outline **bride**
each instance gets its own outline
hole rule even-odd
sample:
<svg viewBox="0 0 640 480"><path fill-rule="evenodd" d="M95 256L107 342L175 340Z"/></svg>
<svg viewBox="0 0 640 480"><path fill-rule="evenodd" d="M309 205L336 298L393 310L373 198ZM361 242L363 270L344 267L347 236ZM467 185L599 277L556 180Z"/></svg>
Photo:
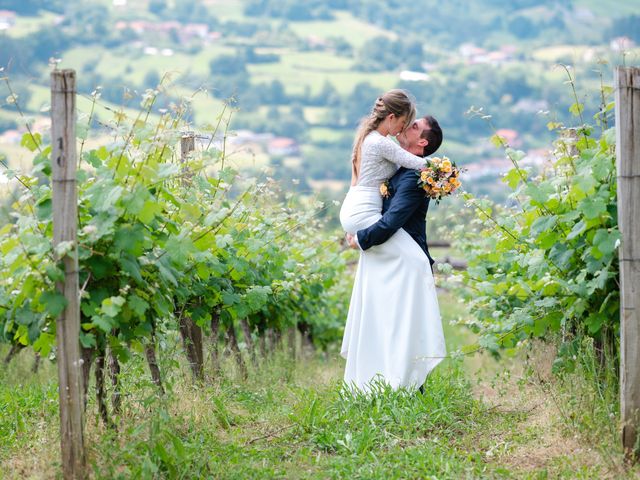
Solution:
<svg viewBox="0 0 640 480"><path fill-rule="evenodd" d="M445 353L444 341L431 265L426 254L405 230L399 229L386 243L361 251L340 355L347 359L344 377L345 384L366 391L370 390L372 381L380 380L395 388L405 387L414 389L422 386L427 375L441 360ZM397 135L414 122L415 107L404 90L391 90L378 98L369 116L362 121L356 134L352 157L352 182L341 208L340 219L343 229L348 233L353 234L374 224L381 218L382 204L381 185L392 177L400 166L415 170L425 167L425 159L408 152L388 137Z"/></svg>

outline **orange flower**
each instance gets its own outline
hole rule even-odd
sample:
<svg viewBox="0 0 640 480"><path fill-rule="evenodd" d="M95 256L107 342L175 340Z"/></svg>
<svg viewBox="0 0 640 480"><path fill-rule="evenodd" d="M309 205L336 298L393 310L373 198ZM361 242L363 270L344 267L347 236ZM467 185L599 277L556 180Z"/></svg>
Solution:
<svg viewBox="0 0 640 480"><path fill-rule="evenodd" d="M428 159L428 166L420 170L418 174L418 186L423 189L426 195L432 199L438 201L455 191L461 184L458 178L460 175L460 169L446 156L440 157L432 157Z"/></svg>
<svg viewBox="0 0 640 480"><path fill-rule="evenodd" d="M387 198L389 195L389 191L387 183L385 182L380 185L379 190L380 193L383 198Z"/></svg>

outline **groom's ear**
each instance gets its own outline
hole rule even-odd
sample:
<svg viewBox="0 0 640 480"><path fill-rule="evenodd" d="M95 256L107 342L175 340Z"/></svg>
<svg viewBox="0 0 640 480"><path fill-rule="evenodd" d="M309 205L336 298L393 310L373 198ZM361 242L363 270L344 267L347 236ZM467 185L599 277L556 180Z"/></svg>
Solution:
<svg viewBox="0 0 640 480"><path fill-rule="evenodd" d="M417 142L417 145L423 148L427 146L429 142L428 141L427 139L423 138L419 138Z"/></svg>

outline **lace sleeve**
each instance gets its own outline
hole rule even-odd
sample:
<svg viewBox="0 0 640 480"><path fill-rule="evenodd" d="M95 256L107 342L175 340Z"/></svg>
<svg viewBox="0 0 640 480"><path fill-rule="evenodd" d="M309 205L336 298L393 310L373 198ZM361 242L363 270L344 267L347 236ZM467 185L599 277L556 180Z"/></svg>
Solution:
<svg viewBox="0 0 640 480"><path fill-rule="evenodd" d="M389 138L381 136L379 144L380 152L383 158L395 164L409 169L416 170L423 168L425 166L426 162L425 158L417 156L405 150Z"/></svg>

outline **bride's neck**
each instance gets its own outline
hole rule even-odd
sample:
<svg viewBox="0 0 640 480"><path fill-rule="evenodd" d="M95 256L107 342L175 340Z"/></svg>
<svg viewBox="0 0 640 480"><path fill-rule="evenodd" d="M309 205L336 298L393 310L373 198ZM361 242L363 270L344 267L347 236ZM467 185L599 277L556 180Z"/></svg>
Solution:
<svg viewBox="0 0 640 480"><path fill-rule="evenodd" d="M380 124L376 130L376 131L383 136L388 136L389 132L388 128L385 125L381 124L381 126Z"/></svg>

